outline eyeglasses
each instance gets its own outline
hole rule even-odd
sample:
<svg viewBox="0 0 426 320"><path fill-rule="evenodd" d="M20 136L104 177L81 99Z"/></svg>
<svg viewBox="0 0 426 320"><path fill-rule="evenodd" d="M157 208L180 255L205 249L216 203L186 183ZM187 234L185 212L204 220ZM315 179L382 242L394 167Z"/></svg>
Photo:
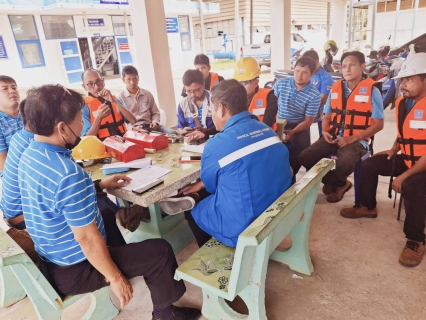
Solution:
<svg viewBox="0 0 426 320"><path fill-rule="evenodd" d="M92 82L87 83L86 86L89 88L93 88L95 85L99 87L103 85L104 84L104 80L99 78L97 79L96 79L94 83Z"/></svg>
<svg viewBox="0 0 426 320"><path fill-rule="evenodd" d="M199 93L203 88L203 86L199 87L198 89L192 90L185 90L185 91L188 95L196 93Z"/></svg>
<svg viewBox="0 0 426 320"><path fill-rule="evenodd" d="M60 84L58 84L56 85L64 90L64 92L61 98L62 99L64 98L66 94L71 95L72 95L71 93L67 88Z"/></svg>

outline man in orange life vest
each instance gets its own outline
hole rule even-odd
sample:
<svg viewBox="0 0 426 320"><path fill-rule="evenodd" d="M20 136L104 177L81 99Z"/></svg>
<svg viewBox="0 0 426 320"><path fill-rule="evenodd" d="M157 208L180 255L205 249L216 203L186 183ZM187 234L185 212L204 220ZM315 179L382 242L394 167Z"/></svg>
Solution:
<svg viewBox="0 0 426 320"><path fill-rule="evenodd" d="M308 171L318 160L337 154L336 169L329 172L322 180L324 184L323 193L327 195L327 202L339 202L352 185L346 178L354 171L357 161L368 151L368 141L374 134L383 129L384 121L383 103L380 91L376 86L380 86L371 79L362 77L365 66L365 58L363 53L356 51L343 53L342 58L342 71L344 79L334 82L329 98L324 108L324 114L322 126L323 136L299 155L299 161Z"/></svg>
<svg viewBox="0 0 426 320"><path fill-rule="evenodd" d="M399 261L402 265L409 267L417 266L421 262L425 249L425 232L426 202L425 198L426 190L426 53L410 54L404 63L397 77L402 79L400 87L402 95L396 102L397 137L391 149L377 154L363 162L361 169L360 190L359 199L360 203L351 208L342 209L340 213L345 218L377 218L376 190L378 185L378 176L392 176L389 191L391 197L391 188L396 192L401 193L404 198L406 216L403 229L407 239L406 245L400 256Z"/></svg>
<svg viewBox="0 0 426 320"><path fill-rule="evenodd" d="M105 89L104 84L104 80L97 70L91 69L83 71L81 78L83 83L82 86L88 92L88 96L84 98L85 104L82 109L84 124L82 135L94 135L103 140L109 136L118 135L123 135L126 131L126 126L124 122L124 117L132 124L136 122L135 116L117 101L116 97L111 94L110 90Z"/></svg>
<svg viewBox="0 0 426 320"><path fill-rule="evenodd" d="M278 107L277 102L277 98L271 89L259 88L259 78L261 71L257 61L251 57L242 57L236 64L233 78L240 82L245 88L247 92L248 107L250 108L247 110L257 116L258 118L276 131L276 118Z"/></svg>
<svg viewBox="0 0 426 320"><path fill-rule="evenodd" d="M213 86L224 80L224 78L216 73L214 72L210 72L211 68L209 60L209 57L204 54L198 54L194 59L194 65L195 69L200 70L203 75L206 90L210 91ZM183 88L181 95L182 97L186 97L187 95L185 88Z"/></svg>

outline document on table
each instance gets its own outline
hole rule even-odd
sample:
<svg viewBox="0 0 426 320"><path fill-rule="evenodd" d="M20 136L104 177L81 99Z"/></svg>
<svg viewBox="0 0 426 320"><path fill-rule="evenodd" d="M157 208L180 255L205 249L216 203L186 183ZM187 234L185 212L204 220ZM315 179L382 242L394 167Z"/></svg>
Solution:
<svg viewBox="0 0 426 320"><path fill-rule="evenodd" d="M130 191L149 181L153 179L159 178L167 174L172 171L169 169L167 169L156 166L150 166L143 168L132 173L128 175L132 180L129 184L121 188Z"/></svg>
<svg viewBox="0 0 426 320"><path fill-rule="evenodd" d="M185 143L183 150L186 151L197 153L198 153L202 154L204 150L206 143L201 144L197 145L193 145L187 144Z"/></svg>
<svg viewBox="0 0 426 320"><path fill-rule="evenodd" d="M149 157L145 158L135 160L128 162L116 162L108 164L104 164L104 166L100 169L104 169L123 168L134 168L141 169L151 165L152 161L153 160Z"/></svg>

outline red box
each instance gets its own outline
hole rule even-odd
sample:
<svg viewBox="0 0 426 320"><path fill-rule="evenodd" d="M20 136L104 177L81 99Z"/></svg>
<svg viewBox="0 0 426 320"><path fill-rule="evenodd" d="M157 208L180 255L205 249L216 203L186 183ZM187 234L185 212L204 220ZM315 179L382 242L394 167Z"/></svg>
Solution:
<svg viewBox="0 0 426 320"><path fill-rule="evenodd" d="M169 144L168 138L164 135L153 133L149 133L142 131L129 130L125 133L123 137L125 140L133 142L146 148L154 149L158 150L160 149L167 148Z"/></svg>
<svg viewBox="0 0 426 320"><path fill-rule="evenodd" d="M103 141L106 148L107 153L111 156L122 162L128 162L145 157L145 151L143 147L129 141L125 141L119 137L111 136L107 138Z"/></svg>

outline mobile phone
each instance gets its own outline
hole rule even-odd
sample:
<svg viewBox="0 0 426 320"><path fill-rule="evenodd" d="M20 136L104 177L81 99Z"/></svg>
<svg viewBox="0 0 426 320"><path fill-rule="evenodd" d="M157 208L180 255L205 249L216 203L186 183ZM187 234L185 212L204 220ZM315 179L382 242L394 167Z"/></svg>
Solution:
<svg viewBox="0 0 426 320"><path fill-rule="evenodd" d="M145 183L144 183L137 187L132 190L132 192L139 194L141 194L163 183L165 181L155 178L157 179L153 179Z"/></svg>
<svg viewBox="0 0 426 320"><path fill-rule="evenodd" d="M183 156L179 157L179 158L178 162L182 163L189 162L200 162L201 160L201 156Z"/></svg>

